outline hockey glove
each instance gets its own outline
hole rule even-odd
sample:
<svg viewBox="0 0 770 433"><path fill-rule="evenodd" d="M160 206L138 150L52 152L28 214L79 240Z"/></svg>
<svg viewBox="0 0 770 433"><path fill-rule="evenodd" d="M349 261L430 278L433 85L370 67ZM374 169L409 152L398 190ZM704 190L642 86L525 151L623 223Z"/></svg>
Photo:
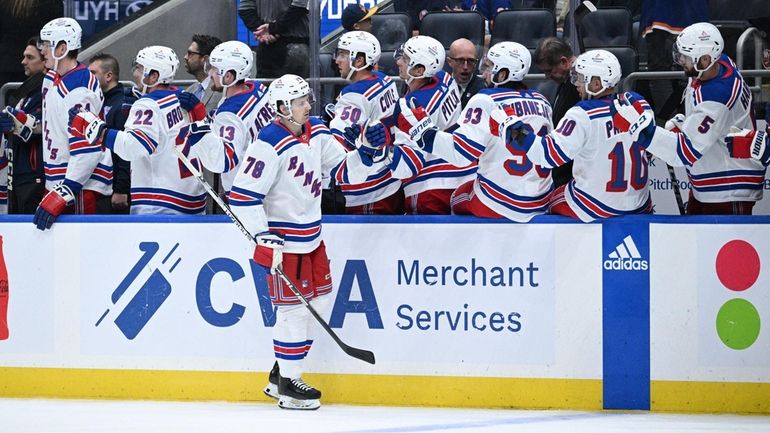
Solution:
<svg viewBox="0 0 770 433"><path fill-rule="evenodd" d="M360 135L361 131L361 126L357 124L353 124L344 128L344 132L343 130L344 146L348 149L353 150L358 148L357 140Z"/></svg>
<svg viewBox="0 0 770 433"><path fill-rule="evenodd" d="M358 149L361 155L362 162L367 166L371 166L374 162L382 159L385 155L385 147L392 144L393 140L390 131L380 121L372 126L367 126L365 130L361 141L361 145Z"/></svg>
<svg viewBox="0 0 770 433"><path fill-rule="evenodd" d="M436 129L435 125L424 108L418 106L413 98L409 103L403 98L398 101L394 112L395 124L396 128L407 135L410 140L416 143L422 148L427 144L421 140L426 131Z"/></svg>
<svg viewBox="0 0 770 433"><path fill-rule="evenodd" d="M634 140L645 148L650 144L656 127L653 112L647 103L643 100L638 98L630 92L626 92L618 95L610 109L612 115L614 128L622 132L628 132Z"/></svg>
<svg viewBox="0 0 770 433"><path fill-rule="evenodd" d="M33 218L33 222L39 230L44 230L50 228L58 216L69 206L75 205L75 195L71 187L62 182L46 194L39 205Z"/></svg>
<svg viewBox="0 0 770 433"><path fill-rule="evenodd" d="M181 150L184 155L188 157L191 149L207 134L211 132L211 127L207 120L192 123L187 126L182 128L176 142L177 144L182 146Z"/></svg>
<svg viewBox="0 0 770 433"><path fill-rule="evenodd" d="M5 112L0 112L0 133L13 133L15 126L13 119L12 121L11 115Z"/></svg>
<svg viewBox="0 0 770 433"><path fill-rule="evenodd" d="M69 131L72 136L76 138L85 140L92 145L97 144L101 144L106 127L105 122L89 111L77 111L74 108L70 110L70 116Z"/></svg>
<svg viewBox="0 0 770 433"><path fill-rule="evenodd" d="M672 118L668 120L665 124L664 128L669 131L676 133L682 132L683 125L685 120L685 116L681 113L676 115Z"/></svg>
<svg viewBox="0 0 770 433"><path fill-rule="evenodd" d="M517 116L511 106L506 106L493 110L490 114L489 126L491 134L498 137L503 137L506 144L514 144L526 152L531 148L536 136L529 126L522 121L520 117Z"/></svg>
<svg viewBox="0 0 770 433"><path fill-rule="evenodd" d="M730 132L725 138L725 140L730 156L734 158L752 158L761 161L764 166L770 165L770 146L768 146L768 136L766 131L742 130Z"/></svg>
<svg viewBox="0 0 770 433"><path fill-rule="evenodd" d="M37 121L35 117L15 108L8 106L2 112L7 113L13 123L13 128L12 132L17 136L21 138L24 142L28 141L32 134ZM4 128L2 132L6 132Z"/></svg>
<svg viewBox="0 0 770 433"><path fill-rule="evenodd" d="M205 107L195 95L186 91L182 91L177 94L177 97L181 107L190 114L192 122L197 122L206 119L207 115Z"/></svg>
<svg viewBox="0 0 770 433"><path fill-rule="evenodd" d="M275 274L276 269L280 267L282 263L282 250L284 246L284 237L279 233L266 231L255 235L256 246L253 258L256 263L266 268L268 268L271 274Z"/></svg>

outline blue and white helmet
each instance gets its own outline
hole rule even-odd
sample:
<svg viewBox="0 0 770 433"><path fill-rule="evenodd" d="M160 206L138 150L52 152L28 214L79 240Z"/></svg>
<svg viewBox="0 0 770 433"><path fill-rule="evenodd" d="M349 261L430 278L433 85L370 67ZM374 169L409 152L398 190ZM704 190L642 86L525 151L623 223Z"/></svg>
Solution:
<svg viewBox="0 0 770 433"><path fill-rule="evenodd" d="M717 27L710 23L706 22L702 22L693 24L685 28L677 37L675 42L672 47L672 54L675 63L684 66L690 63L697 72L699 77L706 70L719 60L724 47L723 37ZM710 56L710 61L709 65L702 69L698 69L698 63L701 57L706 55Z"/></svg>
<svg viewBox="0 0 770 433"><path fill-rule="evenodd" d="M586 92L591 96L595 96L605 91L606 89L615 87L620 81L622 74L620 63L615 55L605 50L591 50L581 54L575 61L571 73L571 81L573 84L580 83L584 84ZM589 85L594 76L600 79L602 87L599 91L593 92L589 90Z"/></svg>
<svg viewBox="0 0 770 433"><path fill-rule="evenodd" d="M531 65L531 55L528 49L524 46L515 42L500 42L491 47L488 52L486 58L488 62L484 67L490 67L491 80L494 85L498 86L511 81L521 81L528 72ZM500 70L507 69L508 75L504 81L496 82L495 77Z"/></svg>
<svg viewBox="0 0 770 433"><path fill-rule="evenodd" d="M408 67L408 71L418 66L424 66L424 73L420 76L412 76L406 81L411 82L413 79L433 77L444 65L446 54L444 47L439 41L431 37L422 35L418 35L408 39L395 54L395 56L405 55L409 58Z"/></svg>

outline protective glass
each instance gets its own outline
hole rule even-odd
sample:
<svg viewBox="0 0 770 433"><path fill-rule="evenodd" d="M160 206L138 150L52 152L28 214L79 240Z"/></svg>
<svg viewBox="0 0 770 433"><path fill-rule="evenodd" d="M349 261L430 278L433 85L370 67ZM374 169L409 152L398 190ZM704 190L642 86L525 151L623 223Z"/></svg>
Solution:
<svg viewBox="0 0 770 433"><path fill-rule="evenodd" d="M43 50L51 47L51 43L50 41L38 40L36 45L38 50L43 51Z"/></svg>
<svg viewBox="0 0 770 433"><path fill-rule="evenodd" d="M570 80L571 84L576 85L581 85L579 86L585 85L587 81L585 76L582 74L576 71L574 67L570 71Z"/></svg>
<svg viewBox="0 0 770 433"><path fill-rule="evenodd" d="M350 53L348 50L337 48L335 48L333 53L334 59L338 60L342 60L349 59Z"/></svg>
<svg viewBox="0 0 770 433"><path fill-rule="evenodd" d="M672 47L672 54L673 62L681 67L685 68L685 67L689 68L693 68L693 59L689 56L680 52L678 49L676 42Z"/></svg>
<svg viewBox="0 0 770 433"><path fill-rule="evenodd" d="M485 58L481 65L480 70L480 74L483 76L487 74L490 74L494 67L494 65L490 60L486 59Z"/></svg>
<svg viewBox="0 0 770 433"><path fill-rule="evenodd" d="M312 92L307 95L293 99L291 102L291 109L294 110L300 108L306 108L313 105L315 101L314 95Z"/></svg>
<svg viewBox="0 0 770 433"><path fill-rule="evenodd" d="M404 50L404 46L402 43L399 48L396 50L395 50L393 55L394 59L398 60L399 58L403 56Z"/></svg>

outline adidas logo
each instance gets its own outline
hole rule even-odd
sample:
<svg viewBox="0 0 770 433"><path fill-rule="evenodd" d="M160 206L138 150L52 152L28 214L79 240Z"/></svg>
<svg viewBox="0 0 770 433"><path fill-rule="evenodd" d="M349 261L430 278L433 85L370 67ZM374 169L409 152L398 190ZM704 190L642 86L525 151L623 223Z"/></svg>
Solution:
<svg viewBox="0 0 770 433"><path fill-rule="evenodd" d="M649 270L648 261L643 259L630 234L611 252L608 254L608 258L604 261L603 266L605 270Z"/></svg>

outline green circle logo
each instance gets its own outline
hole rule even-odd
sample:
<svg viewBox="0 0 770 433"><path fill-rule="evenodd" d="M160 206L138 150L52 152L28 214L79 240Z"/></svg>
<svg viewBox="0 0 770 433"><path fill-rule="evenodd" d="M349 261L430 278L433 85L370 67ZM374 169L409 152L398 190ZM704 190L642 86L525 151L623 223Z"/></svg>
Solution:
<svg viewBox="0 0 770 433"><path fill-rule="evenodd" d="M760 330L760 317L758 311L749 301L740 298L736 298L728 301L721 307L717 315L716 322L716 327L719 337L724 344L730 348L736 350L742 350L748 348L757 340Z"/></svg>

